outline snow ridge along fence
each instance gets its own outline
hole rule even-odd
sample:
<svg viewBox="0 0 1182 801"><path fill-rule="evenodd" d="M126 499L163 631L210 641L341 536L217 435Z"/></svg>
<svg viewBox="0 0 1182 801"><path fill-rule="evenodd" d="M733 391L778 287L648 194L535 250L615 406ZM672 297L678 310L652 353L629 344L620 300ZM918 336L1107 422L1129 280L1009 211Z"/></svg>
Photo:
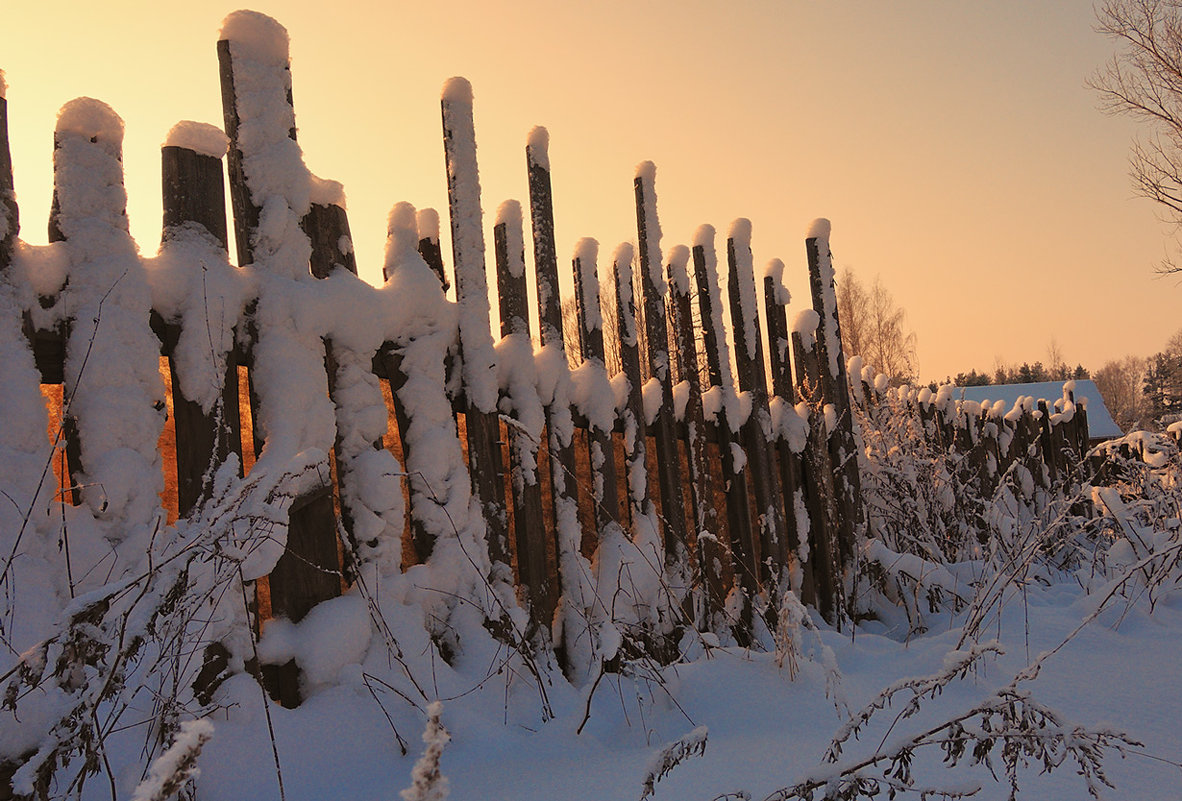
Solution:
<svg viewBox="0 0 1182 801"><path fill-rule="evenodd" d="M827 221L815 221L805 239L813 302L789 326L782 262L774 259L757 282L748 221L738 219L718 248L715 229L703 225L691 246L662 249L653 164L636 171L637 246L621 245L606 262L614 295L601 306L599 245L581 239L571 262L576 297L565 316L559 285L547 133L535 128L525 145L537 314L528 310L523 207L513 200L500 206L492 231L501 334L494 342L470 86L461 78L447 82L442 100L453 265L443 264L437 214L399 203L390 214L382 288L358 280L341 186L308 173L296 140L286 33L276 22L250 11L228 17L218 44L225 127L180 122L162 148L164 222L158 255L142 258L128 235L121 164L122 121L107 105L83 97L63 107L55 137L55 188L48 247L21 242L8 147L6 101L0 96L0 270L4 321L2 466L4 591L13 598L29 540L60 543L37 550L72 599L140 566L165 531L161 430L170 417L175 447L175 516L211 529L231 495L245 509L219 550L235 559L254 639L265 619L304 620L317 605L360 587L399 586L401 602L419 604L435 647L449 660L462 651L460 619L474 613L494 636L527 652L552 655L577 684L628 658L674 659L687 631L747 644L773 628L786 590L839 626L855 613L860 564L899 519L866 496L884 497L891 430L909 426L919 433L951 489L943 511L964 503L979 509L1013 478L1028 499L1083 475L1087 412L1066 392L1055 410L1024 400L1012 409L961 402L949 391L896 387L841 351ZM203 667L194 688L202 698L241 663L287 706L300 703L304 668L296 654L257 654L228 634L203 643ZM942 534L957 548L980 546L990 527L982 511L973 529ZM48 442L42 392L60 386L62 417ZM223 164L228 171L237 265L230 261ZM3 637L21 652L23 623L8 609ZM726 259L728 298L722 298L718 250ZM159 357L166 358L171 397L164 396Z"/></svg>

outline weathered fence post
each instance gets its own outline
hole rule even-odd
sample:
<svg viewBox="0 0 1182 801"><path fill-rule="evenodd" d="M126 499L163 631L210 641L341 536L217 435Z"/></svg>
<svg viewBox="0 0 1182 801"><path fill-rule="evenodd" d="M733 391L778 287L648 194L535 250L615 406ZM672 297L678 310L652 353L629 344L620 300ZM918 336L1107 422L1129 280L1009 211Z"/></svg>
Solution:
<svg viewBox="0 0 1182 801"><path fill-rule="evenodd" d="M687 459L689 467L698 573L698 590L695 596L695 624L699 631L713 630L726 623L718 618L725 606L726 594L723 572L724 551L721 545L721 523L715 503L715 473L710 469L698 357L695 346L689 275L687 269L691 251L681 245L670 250L666 268L670 293L670 304L676 350L681 367L680 377L687 385L685 417Z"/></svg>
<svg viewBox="0 0 1182 801"><path fill-rule="evenodd" d="M286 550L273 569L269 580L272 614L298 622L319 602L339 595L341 591L340 564L337 547L336 520L331 485L327 483L294 500L290 508ZM259 261L255 246L261 212L251 193L239 134L243 121L235 75L235 57L242 57L250 61L254 53L232 40L232 31L239 25L269 27L265 35L284 46L282 58L286 61L286 31L275 22L253 12L238 12L228 17L217 47L220 68L225 129L231 143L227 160L239 263L243 265ZM271 691L286 706L299 704L298 666L290 662L282 666L268 666L267 682ZM255 432L255 452L260 455L262 448L258 396L255 390L253 376L259 341L267 332L252 329L251 370L251 403ZM290 66L274 63L276 52L262 55L266 69L282 71L282 84L266 87L271 92L283 92L289 108L291 104ZM250 119L257 138L264 121ZM294 116L287 137L295 141ZM258 101L259 86L254 86L253 98Z"/></svg>
<svg viewBox="0 0 1182 801"><path fill-rule="evenodd" d="M545 526L543 520L542 491L537 463L543 419L534 384L515 372L523 370L533 379L533 358L528 311L521 209L515 201L508 201L499 208L494 229L494 248L500 304L501 331L500 358L510 364L502 366L509 384L502 402L517 423L508 427L510 451L510 481L513 499L515 541L520 582L527 588L531 622L537 630L548 633L557 600L547 567Z"/></svg>
<svg viewBox="0 0 1182 801"><path fill-rule="evenodd" d="M459 307L459 353L461 361L469 471L486 521L488 545L493 560L506 562L509 551L499 420L496 409L498 392L489 317L489 300L485 266L485 251L473 115L472 87L465 78L452 78L445 85L441 101L457 303Z"/></svg>
<svg viewBox="0 0 1182 801"><path fill-rule="evenodd" d="M786 309L790 296L782 280L784 265L778 258L769 263L764 280L764 301L768 335L773 401L781 405L781 430L775 439L783 498L788 550L798 562L798 568L803 568L799 558L800 547L808 528L807 516L801 519L800 514L808 515L803 508L803 494L800 486L803 452L794 451L789 433L788 421L796 417L796 394L793 386L789 335ZM794 591L801 592L799 579L793 582Z"/></svg>
<svg viewBox="0 0 1182 801"><path fill-rule="evenodd" d="M787 562L787 533L784 512L783 488L770 451L774 438L771 425L751 247L751 225L749 220L739 219L733 223L727 241L729 277L728 287L735 342L735 361L739 392L750 393L751 410L742 427L741 433L750 468L760 534L760 577L769 592L785 578L782 574ZM779 600L769 597L769 612L774 613Z"/></svg>
<svg viewBox="0 0 1182 801"><path fill-rule="evenodd" d="M241 473L241 422L239 404L237 364L232 354L226 354L226 368L222 377L220 409L203 410L201 405L184 395L172 350L180 333L180 325L161 322L171 377L178 485L178 513L183 519L202 500L208 497L212 479L211 464L223 464L231 453L237 454ZM228 253L228 237L221 154L167 143L162 149L163 225L162 250L189 225L198 224ZM218 137L224 138L220 131L213 129Z"/></svg>
<svg viewBox="0 0 1182 801"><path fill-rule="evenodd" d="M662 508L665 554L665 572L669 590L674 595L673 602L680 604L689 588L688 556L684 502L679 475L680 459L676 442L669 351L669 340L666 322L665 289L660 251L661 233L657 216L655 186L655 167L652 162L645 162L638 166L634 181L643 303L650 374L659 384L660 406L652 426L656 448L658 481Z"/></svg>
<svg viewBox="0 0 1182 801"><path fill-rule="evenodd" d="M821 385L824 368L819 358L818 337L819 317L813 310L805 310L796 317L791 335L798 395L809 406L809 431L805 452L802 480L810 524L807 539L808 558L804 565L802 594L804 603L815 603L824 618L833 625L839 626L843 617L844 597L844 561L838 542L840 521L834 484L836 472L833 468L829 449L824 397Z"/></svg>
<svg viewBox="0 0 1182 801"><path fill-rule="evenodd" d="M834 482L839 504L839 545L843 564L852 567L856 543L863 532L865 521L858 468L858 455L854 436L845 359L842 351L831 254L829 245L830 225L828 220L817 219L806 234L806 251L808 259L813 306L820 318L817 337L821 387L825 401L833 405L836 416L836 426L828 433L834 472Z"/></svg>
<svg viewBox="0 0 1182 801"><path fill-rule="evenodd" d="M564 341L554 228L553 202L547 130L536 126L529 134L526 150L541 346L540 369L551 373L544 385L554 388L552 396L543 398L551 471L556 558L563 599L561 629L560 656L569 677L581 682L590 666L590 634L586 628L594 595L590 580L591 566L581 554L582 532L578 517L573 417L571 413L569 368Z"/></svg>
<svg viewBox="0 0 1182 801"><path fill-rule="evenodd" d="M712 392L717 389L716 431L725 490L730 545L736 582L746 596L741 608L740 620L731 622L741 643L749 638L751 629L751 604L759 590L759 571L756 562L756 547L751 522L744 454L734 438L739 426L737 401L734 393L728 344L722 314L722 303L714 241L715 229L707 224L697 230L692 251L702 324L703 340Z"/></svg>
<svg viewBox="0 0 1182 801"><path fill-rule="evenodd" d="M585 238L578 241L572 264L573 268L580 354L583 361L582 370L588 371L587 381L590 393L597 394L596 410L604 410L600 415L587 410L589 459L593 475L592 495L594 500L596 528L601 535L610 524L620 524L620 511L612 434L615 412L606 370L604 341L597 269L598 242Z"/></svg>
<svg viewBox="0 0 1182 801"><path fill-rule="evenodd" d="M5 81L0 73L0 275L4 272L10 263L19 231L19 211L14 190L11 154L9 142L8 116Z"/></svg>

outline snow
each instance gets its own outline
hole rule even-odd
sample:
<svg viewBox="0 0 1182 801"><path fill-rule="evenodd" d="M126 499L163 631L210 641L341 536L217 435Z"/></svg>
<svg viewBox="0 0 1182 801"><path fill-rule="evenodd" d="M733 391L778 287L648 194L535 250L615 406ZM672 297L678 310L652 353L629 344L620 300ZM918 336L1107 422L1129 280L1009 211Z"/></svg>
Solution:
<svg viewBox="0 0 1182 801"><path fill-rule="evenodd" d="M463 77L453 77L446 82L442 94L442 103L448 171L449 196L452 207L452 238L460 332L463 384L468 402L480 412L493 412L496 405L497 393L487 280L485 269L485 251L473 111L472 85Z"/></svg>
<svg viewBox="0 0 1182 801"><path fill-rule="evenodd" d="M775 303L786 307L791 301L791 295L783 280L783 276L785 265L781 259L775 258L767 263L764 270L764 276L772 279L773 297Z"/></svg>
<svg viewBox="0 0 1182 801"><path fill-rule="evenodd" d="M639 246L646 247L646 252L642 254L642 262L648 271L648 277L652 286L663 299L667 291L667 286L662 273L662 263L660 245L662 234L657 213L657 199L655 191L656 166L652 161L644 161L636 167L636 180L640 182L643 194L643 205L640 211L643 215L645 230L645 241Z"/></svg>
<svg viewBox="0 0 1182 801"><path fill-rule="evenodd" d="M7 85L4 71L0 68L0 99L6 99Z"/></svg>
<svg viewBox="0 0 1182 801"><path fill-rule="evenodd" d="M819 239L828 240L831 232L831 225L829 220L824 218L817 218L812 221L808 227L806 233L806 239Z"/></svg>
<svg viewBox="0 0 1182 801"><path fill-rule="evenodd" d="M96 140L109 154L116 155L121 152L124 128L122 119L104 102L81 96L67 103L59 111L55 132L60 135L67 135Z"/></svg>
<svg viewBox="0 0 1182 801"><path fill-rule="evenodd" d="M309 198L310 203L325 206L335 206L343 209L347 209L347 204L343 184L335 180L323 179L310 175Z"/></svg>
<svg viewBox="0 0 1182 801"><path fill-rule="evenodd" d="M758 320L758 304L755 284L751 242L752 227L750 220L742 217L732 222L728 236L729 242L733 244L741 321L747 355L750 360L755 360L759 349L760 335Z"/></svg>
<svg viewBox="0 0 1182 801"><path fill-rule="evenodd" d="M1037 382L1035 383L954 388L954 396L977 401L987 400L1003 401L1010 407L1017 405L1022 398L1030 397L1036 405L1037 399L1044 399L1049 403L1063 397L1066 385L1061 382ZM1087 407L1089 438L1115 438L1123 435L1104 403L1103 398L1095 382L1089 379L1071 381L1077 406Z"/></svg>
<svg viewBox="0 0 1182 801"><path fill-rule="evenodd" d="M677 245L670 249L668 257L668 265L669 283L683 295L687 295L690 291L690 281L687 266L691 255L689 248L683 245Z"/></svg>
<svg viewBox="0 0 1182 801"><path fill-rule="evenodd" d="M167 147L178 147L188 149L202 155L220 159L225 156L229 145L229 140L221 129L210 124L192 121L182 121L177 123L170 129L162 146Z"/></svg>
<svg viewBox="0 0 1182 801"><path fill-rule="evenodd" d="M437 244L440 242L440 220L438 212L432 208L425 208L417 210L417 231L419 239L425 239Z"/></svg>
<svg viewBox="0 0 1182 801"><path fill-rule="evenodd" d="M527 151L528 157L531 161L547 171L550 171L549 148L549 132L545 127L536 126L530 130L527 140Z"/></svg>
<svg viewBox="0 0 1182 801"><path fill-rule="evenodd" d="M273 18L257 12L246 10L239 10L228 15L223 21L218 39L240 45L251 52L255 58L275 66L286 67L289 57L289 39L286 29Z"/></svg>
<svg viewBox="0 0 1182 801"><path fill-rule="evenodd" d="M587 333L602 328L602 319L599 298L599 282L597 272L597 264L599 244L594 238L581 238L576 244L574 257L578 265L577 279L580 283L584 302L584 323Z"/></svg>

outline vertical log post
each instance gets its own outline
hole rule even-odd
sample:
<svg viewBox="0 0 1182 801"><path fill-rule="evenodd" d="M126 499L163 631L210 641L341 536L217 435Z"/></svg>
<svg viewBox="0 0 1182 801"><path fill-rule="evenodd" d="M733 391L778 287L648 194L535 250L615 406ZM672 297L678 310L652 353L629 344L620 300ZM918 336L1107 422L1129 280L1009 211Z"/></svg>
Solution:
<svg viewBox="0 0 1182 801"><path fill-rule="evenodd" d="M784 263L777 259L770 263L764 279L764 299L774 402L782 404L782 415L795 415L796 394L793 386L789 337L786 307L791 297L782 282ZM794 452L788 439L781 430L774 439L783 495L787 547L791 554L798 554L802 538L798 526L798 506L803 504L803 497L799 496L803 455ZM798 593L801 588L796 581L794 588Z"/></svg>
<svg viewBox="0 0 1182 801"><path fill-rule="evenodd" d="M581 529L578 519L578 499L572 413L566 390L569 386L568 364L563 333L562 301L559 287L548 135L546 128L536 127L530 133L526 148L526 155L541 345L543 350L543 369L556 371L555 396L544 400L552 483L555 547L565 615L560 654L569 676L575 676L587 666L575 664L576 642L585 632L574 624L576 617L584 614L591 601L588 582L591 569L581 554Z"/></svg>
<svg viewBox="0 0 1182 801"><path fill-rule="evenodd" d="M607 379L597 265L598 243L591 239L581 239L576 247L576 254L572 261L574 280L580 354L586 369L598 371L602 390L611 391ZM588 415L589 432L588 441L590 463L593 475L592 495L594 500L596 529L602 534L609 525L621 523L612 431L613 420Z"/></svg>
<svg viewBox="0 0 1182 801"><path fill-rule="evenodd" d="M341 595L340 566L336 533L336 519L331 486L322 486L293 501L289 511L287 546L269 577L272 614L298 622L319 602ZM227 161L238 258L241 265L255 262L254 243L259 224L260 210L252 198L244 168L244 157L239 142L240 119L231 42L223 38L217 45L220 70L225 130L230 142ZM300 703L299 668L293 661L281 666L265 666L264 678L270 692L285 706L294 706ZM259 427L258 400L252 381L250 396L256 455L261 453L263 441ZM253 341L259 335L252 322L248 322L249 339ZM290 82L284 99L291 105ZM290 138L295 141L295 125L287 131Z"/></svg>
<svg viewBox="0 0 1182 801"><path fill-rule="evenodd" d="M817 345L818 317L812 312L802 312L793 326L792 349L795 361L798 394L809 407L809 431L802 474L805 501L810 521L808 536L808 559L805 563L802 594L805 603L815 603L824 618L832 625L840 626L844 604L843 561L838 541L840 521L834 482L836 472L833 468L826 429L821 375L824 370Z"/></svg>
<svg viewBox="0 0 1182 801"><path fill-rule="evenodd" d="M808 259L813 306L820 318L818 330L818 357L821 365L820 380L825 402L833 405L836 416L835 430L828 433L839 508L839 546L844 567L852 567L856 544L865 527L864 509L862 503L857 451L850 405L846 363L842 351L831 254L829 245L830 227L828 220L818 219L812 225L806 237L806 251Z"/></svg>
<svg viewBox="0 0 1182 801"><path fill-rule="evenodd" d="M499 419L497 413L497 385L490 325L489 305L473 114L473 98L470 84L464 78L451 78L445 86L441 102L457 302L459 309L459 339L469 470L487 527L488 546L493 560L505 562L509 553L507 512L505 498Z"/></svg>
<svg viewBox="0 0 1182 801"><path fill-rule="evenodd" d="M178 324L165 324L164 329L171 379L176 446L179 515L183 518L201 501L209 497L212 478L211 464L222 464L232 452L238 456L241 471L241 424L239 404L237 365L232 353L226 355L226 368L223 377L220 409L213 409L206 413L201 406L185 397L182 391L170 345L175 343L180 331ZM163 249L186 225L199 224L223 249L229 251L222 163L220 157L179 146L164 146L161 151L163 200Z"/></svg>
<svg viewBox="0 0 1182 801"><path fill-rule="evenodd" d="M0 77L0 276L4 273L11 262L19 229L19 212L14 189L8 122L8 114L5 87L2 77Z"/></svg>
<svg viewBox="0 0 1182 801"><path fill-rule="evenodd" d="M695 598L694 620L699 631L715 630L723 622L718 619L725 605L726 591L722 567L725 555L721 546L721 522L714 502L716 489L714 472L710 469L701 385L694 335L695 326L692 315L690 285L687 267L691 252L682 245L670 251L666 269L670 291L670 304L676 350L681 366L681 378L688 385L685 415L686 436L685 441L689 466L698 574L695 580L699 588Z"/></svg>
<svg viewBox="0 0 1182 801"><path fill-rule="evenodd" d="M661 233L656 209L655 180L655 167L652 162L644 162L638 167L634 182L642 292L650 374L659 384L661 404L652 425L657 455L657 475L662 507L665 551L665 576L676 603L680 603L689 589L685 510L679 473L680 459L676 443L670 367L669 340L666 323L665 290L660 251Z"/></svg>
<svg viewBox="0 0 1182 801"><path fill-rule="evenodd" d="M531 623L536 631L547 632L552 621L556 600L554 589L547 568L545 526L543 519L542 491L537 464L539 442L526 432L510 425L508 434L510 449L510 474L514 511L514 530L520 583L527 588ZM512 201L502 205L494 231L494 248L499 293L502 343L499 347L514 351L512 358L532 358L520 205ZM510 386L507 396L502 402L514 406L510 411L519 422L528 409L518 408L517 404L523 402ZM540 434L541 419L533 423L540 428L532 436Z"/></svg>
<svg viewBox="0 0 1182 801"><path fill-rule="evenodd" d="M756 562L756 546L751 522L746 471L735 458L741 451L736 440L737 421L728 345L723 323L716 254L714 245L715 231L712 226L704 225L697 230L692 252L702 325L703 341L711 387L717 388L720 402L716 419L716 428L726 499L728 527L734 572L738 585L746 596L739 621L733 621L736 637L742 644L749 640L751 627L751 601L758 592L758 568Z"/></svg>
<svg viewBox="0 0 1182 801"><path fill-rule="evenodd" d="M733 224L727 240L727 252L729 275L728 289L735 340L735 363L739 389L751 397L751 411L742 426L741 434L748 461L757 510L760 541L760 578L768 590L780 585L787 562L787 536L782 485L771 452L774 435L771 428L763 350L750 242L751 232L750 220L740 219ZM773 613L779 602L772 597L768 611Z"/></svg>

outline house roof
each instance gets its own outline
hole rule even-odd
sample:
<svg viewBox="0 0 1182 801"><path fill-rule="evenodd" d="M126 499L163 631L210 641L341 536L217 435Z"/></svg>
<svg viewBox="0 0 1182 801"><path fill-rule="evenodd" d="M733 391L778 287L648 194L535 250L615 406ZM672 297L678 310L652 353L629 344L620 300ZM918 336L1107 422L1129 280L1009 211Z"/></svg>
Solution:
<svg viewBox="0 0 1182 801"><path fill-rule="evenodd" d="M1030 396L1037 400L1046 400L1049 406L1063 397L1064 382L1037 382L1020 384L991 385L956 388L954 397L978 402L1002 400L1010 407L1021 397ZM1086 399L1086 409L1090 439L1110 439L1124 435L1111 416L1095 383L1089 379L1074 380L1074 396L1077 402L1081 399Z"/></svg>

